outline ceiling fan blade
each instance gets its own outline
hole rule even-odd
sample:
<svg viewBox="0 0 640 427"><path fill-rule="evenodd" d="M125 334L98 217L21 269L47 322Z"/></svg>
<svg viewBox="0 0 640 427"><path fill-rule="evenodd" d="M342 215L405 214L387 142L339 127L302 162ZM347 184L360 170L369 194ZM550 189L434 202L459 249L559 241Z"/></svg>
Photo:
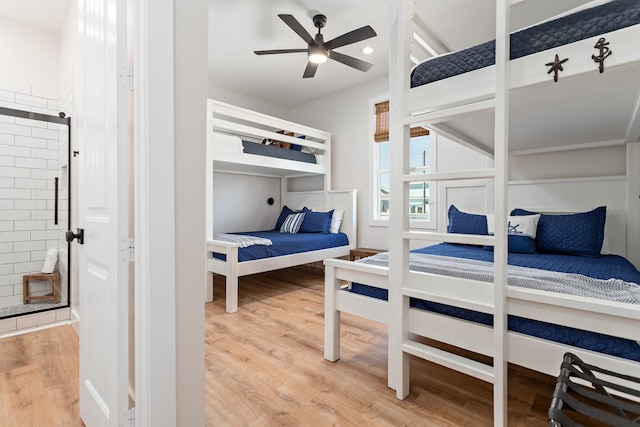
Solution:
<svg viewBox="0 0 640 427"><path fill-rule="evenodd" d="M354 68L364 72L368 71L373 65L373 64L366 62L351 56L339 53L340 52L331 51L329 57L329 58L337 61Z"/></svg>
<svg viewBox="0 0 640 427"><path fill-rule="evenodd" d="M308 44L315 44L314 39L293 15L285 14L279 14L278 16L297 34Z"/></svg>
<svg viewBox="0 0 640 427"><path fill-rule="evenodd" d="M325 49L329 50L364 40L374 37L377 35L371 26L368 25L344 34L324 43L323 46Z"/></svg>
<svg viewBox="0 0 640 427"><path fill-rule="evenodd" d="M318 66L318 64L309 61L305 69L303 76L303 78L309 78L314 77Z"/></svg>
<svg viewBox="0 0 640 427"><path fill-rule="evenodd" d="M265 50L255 51L253 52L257 55L261 55L276 54L291 53L306 52L309 50L305 49L282 49L278 50Z"/></svg>

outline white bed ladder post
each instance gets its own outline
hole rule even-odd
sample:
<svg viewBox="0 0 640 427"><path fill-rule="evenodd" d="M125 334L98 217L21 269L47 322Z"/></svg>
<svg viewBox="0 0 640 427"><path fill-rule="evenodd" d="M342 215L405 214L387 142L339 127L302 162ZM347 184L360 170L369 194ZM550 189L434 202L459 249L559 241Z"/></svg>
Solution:
<svg viewBox="0 0 640 427"><path fill-rule="evenodd" d="M507 422L507 379L506 344L507 328L506 305L507 255L507 227L496 227L496 235L486 244L495 244L495 278L489 311L494 317L493 342L493 366L483 364L409 339L409 298L425 296L428 300L430 281L413 277L409 270L409 248L412 239L425 239L478 244L479 236L453 236L427 232L411 231L409 212L409 191L411 182L425 178L409 175L409 141L411 124L428 123L421 117L411 117L409 109L409 83L410 46L413 36L411 22L414 0L397 0L391 4L390 23L390 143L394 145L390 151L391 165L390 206L392 214L390 218L389 305L390 375L398 398L403 399L410 393L409 355L414 355L494 384L494 426L504 426ZM508 126L508 92L510 84L508 55L509 47L509 20L511 0L496 0L496 84L495 99L491 106L495 111L495 168L486 170L432 174L428 179L433 182L452 179L493 179L493 193L496 224L507 224ZM460 107L472 112L477 106L470 104ZM449 116L449 110L439 114ZM439 112L430 112L431 116Z"/></svg>
<svg viewBox="0 0 640 427"><path fill-rule="evenodd" d="M507 358L507 300L506 296L507 274L507 229L503 225L507 224L507 205L509 113L509 94L510 80L509 63L510 41L510 14L511 0L496 0L496 55L495 132L494 155L496 174L494 181L495 234L496 242L494 253L494 325L493 329L494 349L493 368L495 380L493 385L494 397L494 426L507 426L507 405L508 401L507 384L508 377Z"/></svg>
<svg viewBox="0 0 640 427"><path fill-rule="evenodd" d="M404 399L410 392L409 371L409 355L402 350L402 344L408 340L408 299L402 294L402 287L409 279L409 241L402 236L403 232L409 228L409 222L405 210L408 183L402 182L401 175L408 173L408 163L409 125L403 125L403 118L409 114L408 103L409 74L408 70L410 21L410 12L412 8L412 0L397 0L390 5L390 70L389 74L390 92L389 128L390 132L390 158L391 170L396 172L390 174L390 210L396 214L390 216L389 229L389 309L389 373L393 378L388 379L390 384L395 384L397 398Z"/></svg>

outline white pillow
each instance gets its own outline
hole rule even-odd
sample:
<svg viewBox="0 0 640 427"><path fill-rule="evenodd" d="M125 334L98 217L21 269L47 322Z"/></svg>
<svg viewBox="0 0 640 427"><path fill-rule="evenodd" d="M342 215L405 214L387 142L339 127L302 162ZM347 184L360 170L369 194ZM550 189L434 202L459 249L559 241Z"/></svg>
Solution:
<svg viewBox="0 0 640 427"><path fill-rule="evenodd" d="M58 259L58 249L49 249L46 254L45 261L44 259L44 264L41 270L42 273L53 273Z"/></svg>
<svg viewBox="0 0 640 427"><path fill-rule="evenodd" d="M330 227L330 233L331 233L335 234L339 232L339 230L344 214L344 210L342 209L338 209L340 210L334 210Z"/></svg>
<svg viewBox="0 0 640 427"><path fill-rule="evenodd" d="M516 216L508 216L508 234L515 234L524 235L535 239L537 230L537 226L540 218L540 214L534 214L536 215ZM487 214L487 226L489 234L495 234L495 214Z"/></svg>

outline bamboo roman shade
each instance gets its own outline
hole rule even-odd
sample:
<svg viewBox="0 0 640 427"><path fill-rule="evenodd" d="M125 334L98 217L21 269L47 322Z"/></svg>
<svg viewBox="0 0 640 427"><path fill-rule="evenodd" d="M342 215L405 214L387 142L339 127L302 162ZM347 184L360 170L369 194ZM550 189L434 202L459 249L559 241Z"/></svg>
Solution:
<svg viewBox="0 0 640 427"><path fill-rule="evenodd" d="M375 142L389 141L389 101L379 103L375 104L376 126L374 136ZM416 127L410 129L410 138L429 135L429 131L427 129L420 127Z"/></svg>

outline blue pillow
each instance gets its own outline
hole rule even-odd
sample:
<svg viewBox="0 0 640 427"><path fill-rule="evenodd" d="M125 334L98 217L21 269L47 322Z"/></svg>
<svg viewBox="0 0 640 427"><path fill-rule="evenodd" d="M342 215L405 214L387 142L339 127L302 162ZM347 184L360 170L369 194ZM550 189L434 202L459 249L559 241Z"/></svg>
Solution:
<svg viewBox="0 0 640 427"><path fill-rule="evenodd" d="M291 214L301 212L299 211L295 211L291 209L285 205L282 209L280 214L277 220L275 225L274 230L280 230L283 224L287 217Z"/></svg>
<svg viewBox="0 0 640 427"><path fill-rule="evenodd" d="M448 211L448 220L447 233L463 234L467 234L488 235L487 220L485 215L474 214L463 212L456 208L455 205L451 205Z"/></svg>
<svg viewBox="0 0 640 427"><path fill-rule="evenodd" d="M287 216L280 229L280 232L283 233L296 234L300 229L302 224L305 217L305 213L294 213Z"/></svg>
<svg viewBox="0 0 640 427"><path fill-rule="evenodd" d="M604 238L604 230L606 219L606 206L601 206L591 211L573 214L561 214L555 215L541 214L538 224L535 242L537 251L541 252L588 256L599 256L601 251ZM514 209L510 214L515 216L536 214L522 209Z"/></svg>
<svg viewBox="0 0 640 427"><path fill-rule="evenodd" d="M315 212L310 210L305 207L302 211L306 214L304 220L300 229L300 232L309 233L329 233L332 219L333 215L333 210L326 212Z"/></svg>
<svg viewBox="0 0 640 427"><path fill-rule="evenodd" d="M293 150L297 151L301 151L302 147L301 145L295 144L291 144L290 149ZM302 139L306 139L306 137L305 135L302 135L297 137L297 138Z"/></svg>

